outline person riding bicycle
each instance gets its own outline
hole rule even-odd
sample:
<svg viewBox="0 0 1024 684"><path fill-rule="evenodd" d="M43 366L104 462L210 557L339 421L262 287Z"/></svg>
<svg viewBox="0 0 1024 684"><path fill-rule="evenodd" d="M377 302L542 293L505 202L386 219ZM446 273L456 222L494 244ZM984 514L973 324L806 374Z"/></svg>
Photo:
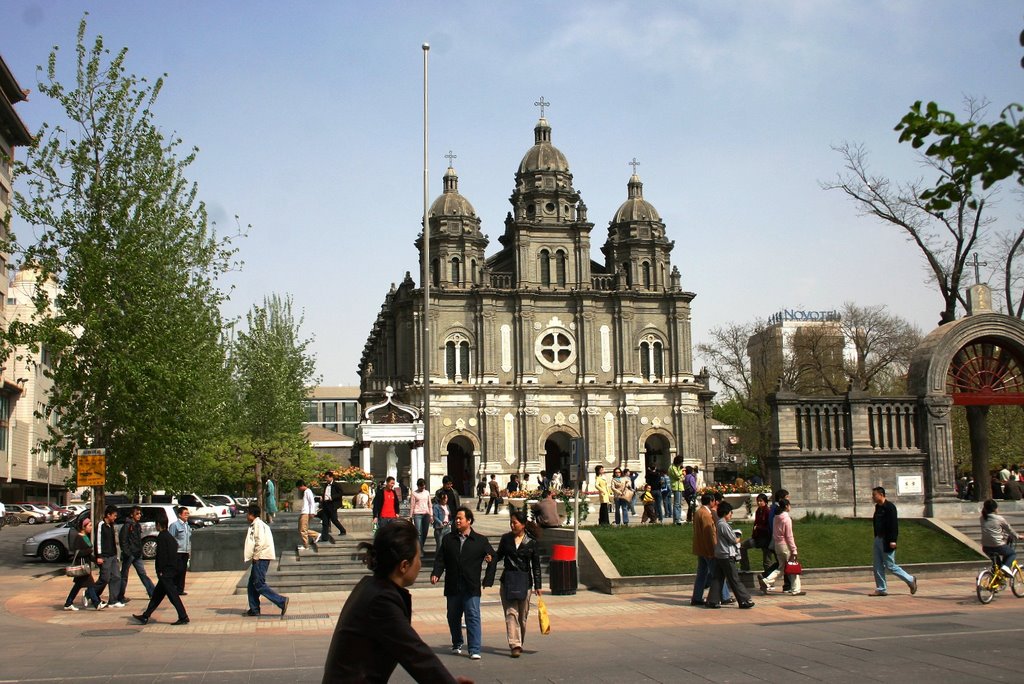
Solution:
<svg viewBox="0 0 1024 684"><path fill-rule="evenodd" d="M998 504L995 500L989 499L984 502L981 516L982 544L983 551L990 556L996 555L1001 557L1002 571L1008 575L1012 574L1012 566L1016 556L1015 545L1018 535L1002 516L997 514Z"/></svg>

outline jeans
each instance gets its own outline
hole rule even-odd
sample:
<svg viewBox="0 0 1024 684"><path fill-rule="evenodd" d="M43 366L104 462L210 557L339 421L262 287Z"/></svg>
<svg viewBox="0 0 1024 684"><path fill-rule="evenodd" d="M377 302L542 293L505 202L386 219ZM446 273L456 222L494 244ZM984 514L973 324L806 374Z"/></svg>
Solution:
<svg viewBox="0 0 1024 684"><path fill-rule="evenodd" d="M715 559L698 556L697 570L691 601L696 602L703 601L703 596L705 589L709 587L714 573L715 563ZM730 596L728 585L722 587L721 596L722 601L728 600Z"/></svg>
<svg viewBox="0 0 1024 684"><path fill-rule="evenodd" d="M683 496L684 492L681 490L672 490L673 500L673 522L676 524L681 524L683 513L682 506L684 497Z"/></svg>
<svg viewBox="0 0 1024 684"><path fill-rule="evenodd" d="M1015 545L1009 544L998 546L983 546L983 551L988 555L998 554L1001 558L1001 565L1005 566L1012 569L1012 565L1016 557Z"/></svg>
<svg viewBox="0 0 1024 684"><path fill-rule="evenodd" d="M461 648L463 643L461 623L464 615L468 640L469 655L479 654L481 650L482 638L480 611L480 597L461 593L453 596L447 596L447 617L452 639L452 646Z"/></svg>
<svg viewBox="0 0 1024 684"><path fill-rule="evenodd" d="M631 502L623 499L616 499L616 505L615 520L616 524L629 525L629 515Z"/></svg>
<svg viewBox="0 0 1024 684"><path fill-rule="evenodd" d="M130 573L130 569L134 567L135 570L146 591L148 597L151 597L154 588L154 584L146 572L142 557L128 556L123 555L121 558L121 583L117 601L124 602L126 590Z"/></svg>
<svg viewBox="0 0 1024 684"><path fill-rule="evenodd" d="M672 495L671 490L661 490L662 498L663 512L663 516L667 518L672 514Z"/></svg>
<svg viewBox="0 0 1024 684"><path fill-rule="evenodd" d="M95 590L97 595L102 595L103 591L109 586L108 597L108 601L112 603L117 601L119 595L121 590L121 578L117 556L103 556L103 562L100 566L100 576L99 580L96 584Z"/></svg>
<svg viewBox="0 0 1024 684"><path fill-rule="evenodd" d="M73 604L80 591L84 588L87 599L97 605L100 603L100 598L95 589L95 584L91 575L83 577L77 577L73 578L73 585L68 595L64 605L68 606Z"/></svg>
<svg viewBox="0 0 1024 684"><path fill-rule="evenodd" d="M413 514L412 519L413 523L419 534L421 551L424 547L430 525L430 515L426 514Z"/></svg>
<svg viewBox="0 0 1024 684"><path fill-rule="evenodd" d="M653 509L660 523L663 519L663 515L662 496L660 490L652 490L652 494L654 499L653 504Z"/></svg>
<svg viewBox="0 0 1024 684"><path fill-rule="evenodd" d="M434 535L436 547L437 549L435 553L439 552L444 536L451 532L451 526L445 526L441 527L434 527Z"/></svg>
<svg viewBox="0 0 1024 684"><path fill-rule="evenodd" d="M266 584L266 574L271 560L257 560L252 563L247 588L249 609L256 613L260 613L260 596L264 597L279 608L283 607L285 599Z"/></svg>
<svg viewBox="0 0 1024 684"><path fill-rule="evenodd" d="M875 537L873 549L873 568L876 584L876 589L881 592L887 591L887 584L885 575L886 569L909 585L914 581L914 578L895 563L895 549L884 549L885 543L883 537Z"/></svg>

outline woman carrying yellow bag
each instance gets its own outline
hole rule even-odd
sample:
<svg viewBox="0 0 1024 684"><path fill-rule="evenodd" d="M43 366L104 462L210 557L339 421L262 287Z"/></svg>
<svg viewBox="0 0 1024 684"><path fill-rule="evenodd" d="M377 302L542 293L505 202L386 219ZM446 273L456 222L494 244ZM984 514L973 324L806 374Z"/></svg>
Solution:
<svg viewBox="0 0 1024 684"><path fill-rule="evenodd" d="M502 608L505 615L508 642L512 659L522 655L530 604L531 593L541 599L541 573L538 542L540 530L537 524L527 520L525 510L513 510L510 515L510 532L503 535L499 542L494 563L489 564L483 585L489 587L493 585L498 561L504 561L503 571L500 579Z"/></svg>

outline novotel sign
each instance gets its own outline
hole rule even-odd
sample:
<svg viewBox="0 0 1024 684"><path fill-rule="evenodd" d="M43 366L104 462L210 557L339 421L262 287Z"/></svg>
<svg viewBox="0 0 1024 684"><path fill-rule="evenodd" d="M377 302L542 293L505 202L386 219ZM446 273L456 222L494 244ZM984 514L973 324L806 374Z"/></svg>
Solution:
<svg viewBox="0 0 1024 684"><path fill-rule="evenodd" d="M823 311L811 311L784 309L769 317L767 322L769 326L789 321L814 322L841 321L841 316L839 312L835 310Z"/></svg>

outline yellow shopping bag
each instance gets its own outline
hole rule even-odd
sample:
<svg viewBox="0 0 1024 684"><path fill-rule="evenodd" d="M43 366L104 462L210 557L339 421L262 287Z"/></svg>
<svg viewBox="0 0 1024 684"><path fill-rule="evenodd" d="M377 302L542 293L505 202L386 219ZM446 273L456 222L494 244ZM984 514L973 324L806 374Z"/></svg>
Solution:
<svg viewBox="0 0 1024 684"><path fill-rule="evenodd" d="M550 622L547 609L542 597L538 597L537 609L539 621L539 625L541 634L546 635L550 633Z"/></svg>

